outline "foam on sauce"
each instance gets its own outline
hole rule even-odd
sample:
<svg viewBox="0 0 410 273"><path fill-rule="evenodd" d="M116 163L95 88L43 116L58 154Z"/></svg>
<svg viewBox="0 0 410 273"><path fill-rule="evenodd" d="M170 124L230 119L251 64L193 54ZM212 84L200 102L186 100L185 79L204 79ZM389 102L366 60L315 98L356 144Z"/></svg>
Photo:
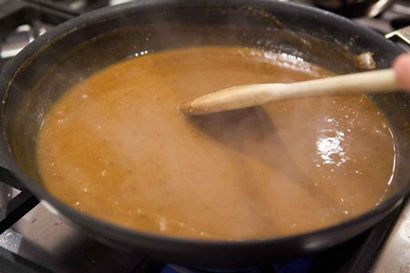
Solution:
<svg viewBox="0 0 410 273"><path fill-rule="evenodd" d="M270 82L292 82L326 76L330 73L291 56L233 47L202 47L171 50L127 60L104 69L69 90L51 109L38 136L38 163L43 182L47 190L67 204L96 217L133 229L175 236L229 240L238 240L282 236L314 230L335 224L360 214L376 206L388 191L393 172L395 155L392 135L382 115L366 96L308 98L274 103L261 107L191 118L185 116L177 109L179 104L201 95L234 85Z"/></svg>

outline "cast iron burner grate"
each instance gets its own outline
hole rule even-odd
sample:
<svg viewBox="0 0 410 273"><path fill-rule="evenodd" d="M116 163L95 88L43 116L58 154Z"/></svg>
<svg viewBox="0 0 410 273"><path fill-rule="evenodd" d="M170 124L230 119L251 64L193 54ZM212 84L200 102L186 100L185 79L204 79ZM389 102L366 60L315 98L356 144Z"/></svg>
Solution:
<svg viewBox="0 0 410 273"><path fill-rule="evenodd" d="M48 1L26 1L14 0L12 1L0 2L0 35L1 39L0 54L0 66L4 65L4 63L19 52L23 47L46 31L50 28L80 14L81 13L72 10L59 7L52 7L43 3Z"/></svg>
<svg viewBox="0 0 410 273"><path fill-rule="evenodd" d="M0 0L0 66L12 57L27 44L53 26L90 10L125 1L83 0L14 0L10 1ZM235 272L263 273L267 272L274 273L361 273L368 272L372 265L380 247L401 210L397 210L372 229L353 239L332 249L307 257L303 257L289 261L273 262L267 265L258 266L250 269L236 270ZM136 272L159 273L194 273L217 272L229 272L221 270L194 269L175 265L156 262L146 257L136 256L132 254L110 248L87 237L86 241L72 242L76 244L60 263L78 264L76 268L81 268L79 272L102 272L131 273ZM53 263L44 262L40 259L31 260L24 257L17 251L12 251L0 246L0 273L13 273L62 272L61 268ZM38 204L38 200L23 188L21 191L8 201L5 207L0 209L0 239L11 234L13 225ZM376 29L381 32L388 31L387 28L403 24L403 16L396 19L384 19L383 28ZM104 262L109 263L113 271L108 270ZM42 252L34 247L33 252ZM58 227L59 223L49 223ZM0 183L0 190L5 186ZM371 25L375 22L370 20ZM82 261L78 260L81 255ZM37 219L33 218L32 223ZM88 259L88 263L83 262Z"/></svg>

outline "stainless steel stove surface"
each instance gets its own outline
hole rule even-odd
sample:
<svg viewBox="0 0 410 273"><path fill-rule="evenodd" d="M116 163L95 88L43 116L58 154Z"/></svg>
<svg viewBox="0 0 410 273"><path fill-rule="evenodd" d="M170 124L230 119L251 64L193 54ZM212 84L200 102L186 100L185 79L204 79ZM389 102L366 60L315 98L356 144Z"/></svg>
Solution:
<svg viewBox="0 0 410 273"><path fill-rule="evenodd" d="M48 211L42 203L37 205L37 200L30 195L4 185L0 183L0 273L29 272L114 272L118 273L149 272L171 273L176 272L205 272L201 270L189 269L174 265L166 265L154 262L147 258L103 245L90 238L79 229L63 221ZM410 273L410 201L402 209L393 214L370 231L342 245L313 257L306 257L291 261L278 263L272 260L272 264L262 268L255 268L248 272L315 273L362 273L366 272L383 273ZM12 57L28 43L55 25L84 12L109 5L120 4L128 0L96 0L92 1L82 0L20 0L0 0L0 65ZM382 33L386 33L410 24L410 0L396 1L389 9L377 18L355 18L358 22L366 25ZM309 4L313 1L301 0L305 4ZM9 225L17 219L15 225Z"/></svg>

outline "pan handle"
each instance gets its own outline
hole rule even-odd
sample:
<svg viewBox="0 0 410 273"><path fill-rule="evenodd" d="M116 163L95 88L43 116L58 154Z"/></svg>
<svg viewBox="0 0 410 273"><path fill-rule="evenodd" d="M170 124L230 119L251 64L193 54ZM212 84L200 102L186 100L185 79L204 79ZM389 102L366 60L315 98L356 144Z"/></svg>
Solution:
<svg viewBox="0 0 410 273"><path fill-rule="evenodd" d="M410 46L410 26L408 26L392 32L385 35L385 38L393 40L399 38Z"/></svg>

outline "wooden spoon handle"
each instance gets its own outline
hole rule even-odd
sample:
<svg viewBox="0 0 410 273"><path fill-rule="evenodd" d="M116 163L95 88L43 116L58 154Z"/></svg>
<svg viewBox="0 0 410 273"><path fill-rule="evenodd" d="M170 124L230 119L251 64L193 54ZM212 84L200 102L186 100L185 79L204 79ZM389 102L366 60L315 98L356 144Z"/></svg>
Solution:
<svg viewBox="0 0 410 273"><path fill-rule="evenodd" d="M396 81L395 74L393 69L382 70L343 75L320 79L294 83L292 84L288 84L286 92L293 93L292 97L306 96L335 95L356 95L368 92L373 93L394 91L399 88ZM270 94L276 93L274 91Z"/></svg>
<svg viewBox="0 0 410 273"><path fill-rule="evenodd" d="M260 84L237 86L225 89L205 95L182 105L181 108L183 112L189 115L198 115L224 111L237 109L260 105L272 101L315 96L330 95L351 95L360 94L368 92L374 93L381 92L391 92L399 89L396 80L394 71L391 69L382 70L344 75L314 80L285 84Z"/></svg>

